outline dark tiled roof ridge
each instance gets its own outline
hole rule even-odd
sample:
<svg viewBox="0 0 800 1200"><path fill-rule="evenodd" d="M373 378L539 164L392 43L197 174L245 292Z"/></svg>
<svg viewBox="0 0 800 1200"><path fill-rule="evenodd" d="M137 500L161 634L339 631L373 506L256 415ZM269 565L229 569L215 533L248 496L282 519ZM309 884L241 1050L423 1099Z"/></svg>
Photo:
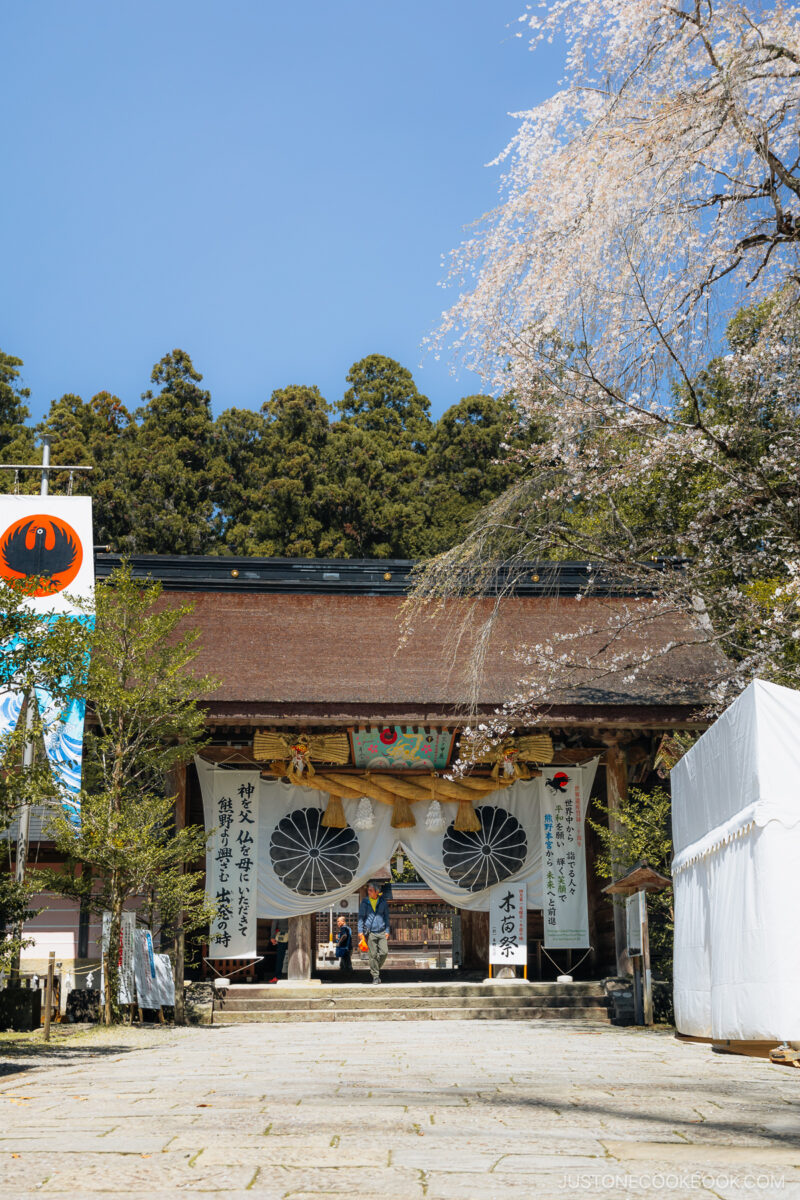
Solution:
<svg viewBox="0 0 800 1200"><path fill-rule="evenodd" d="M409 592L416 561L405 559L313 559L216 555L132 555L127 557L135 576L160 581L166 591L216 591L321 594L405 595ZM533 562L515 570L512 592L518 596L572 596L585 590L592 572L590 563L574 561ZM641 593L618 579L613 580L595 571L591 591L597 595L632 596ZM123 561L123 556L100 550L95 553L96 576L102 580ZM501 571L484 594L494 594L508 587L510 576Z"/></svg>

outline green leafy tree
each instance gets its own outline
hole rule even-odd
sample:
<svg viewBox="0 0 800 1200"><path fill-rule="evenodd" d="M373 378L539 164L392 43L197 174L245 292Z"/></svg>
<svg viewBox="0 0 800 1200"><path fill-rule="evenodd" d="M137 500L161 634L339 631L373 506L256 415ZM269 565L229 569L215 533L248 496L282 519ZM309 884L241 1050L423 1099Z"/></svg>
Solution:
<svg viewBox="0 0 800 1200"><path fill-rule="evenodd" d="M587 820L599 838L600 850L596 860L596 868L599 876L610 881L619 877L639 863L644 862L666 876L670 876L673 846L671 832L671 801L668 792L660 785L649 791L633 787L612 812L597 798ZM652 966L654 971L664 979L671 980L674 921L672 890L648 896L648 915Z"/></svg>
<svg viewBox="0 0 800 1200"><path fill-rule="evenodd" d="M325 481L326 500L325 531L320 540L320 554L333 557L410 557L418 553L426 538L429 522L425 475L427 451L433 429L429 414L429 400L418 391L410 372L394 360L381 355L371 355L353 365L346 379L351 386L337 406L341 419L332 426L328 442Z"/></svg>
<svg viewBox="0 0 800 1200"><path fill-rule="evenodd" d="M77 831L61 813L53 818L53 837L67 860L65 870L47 873L47 886L78 898L96 912L110 911L109 945L118 946L124 904L136 897L146 900L143 912L165 936L190 935L205 928L214 912L204 895L203 871L183 868L201 857L208 837L202 827L174 828L173 816L174 799L169 784L172 770L189 760L204 736L204 715L199 702L215 686L210 679L195 677L191 671L197 634L183 628L192 606L163 607L160 585L141 587L125 564L96 589L96 629L92 638L88 688L92 715L86 730L81 825ZM106 984L104 1018L106 1024L118 1019L118 955L103 952ZM181 1006L183 980L177 978L176 1008Z"/></svg>
<svg viewBox="0 0 800 1200"><path fill-rule="evenodd" d="M396 856L393 856L390 863L391 871L391 878L392 882L401 883L420 883L422 881L411 860L404 855L402 859L402 865L399 872L397 866L398 860Z"/></svg>
<svg viewBox="0 0 800 1200"><path fill-rule="evenodd" d="M295 385L275 391L257 414L235 409L224 413L217 424L221 451L228 471L221 501L225 522L225 548L235 553L298 557L316 556L322 534L326 489L322 478L329 433L329 407L317 388Z"/></svg>
<svg viewBox="0 0 800 1200"><path fill-rule="evenodd" d="M26 403L30 395L30 390L20 385L20 369L23 364L21 359L7 354L0 350L0 457L5 462L13 461L30 462L33 449L33 432L26 424L31 415ZM13 483L13 475L0 479L0 483L6 491ZM8 475L3 471L2 476Z"/></svg>
<svg viewBox="0 0 800 1200"><path fill-rule="evenodd" d="M255 509L265 470L265 420L262 413L247 409L232 408L224 411L215 421L215 434L221 462L218 502L215 523L218 535L216 552L246 555L258 553L258 544L254 527Z"/></svg>
<svg viewBox="0 0 800 1200"><path fill-rule="evenodd" d="M515 429L516 417L512 404L507 398L496 399L485 395L473 395L464 398L446 411L434 426L426 464L427 498L430 511L429 539L424 542L424 553L433 554L449 549L464 537L470 523L483 508L498 496L520 476L521 468L513 459L513 451L506 443L518 436Z"/></svg>
<svg viewBox="0 0 800 1200"><path fill-rule="evenodd" d="M565 74L556 91L524 114L506 151L501 200L452 257L450 279L459 292L439 331L501 387L512 387L519 409L549 433L526 453L526 486L495 507L449 559L441 555L417 595L462 593L471 575L519 575L526 561L573 557L593 563L593 579L616 578L650 598L651 638L640 606L599 615L585 638L533 650L521 710L528 713L530 696L558 694L559 678L590 685L599 639L610 649L598 670L628 679L650 668L659 624L668 618L687 654L702 643L709 699L721 708L756 676L798 686L800 626L800 318L797 126L800 102L795 79L800 50L796 9L781 2L607 4L606 0L545 0L528 22L534 47L558 34L565 44ZM744 346L733 329L721 368L734 405L729 412L721 392L708 408L699 366L722 345L724 326L740 307L769 296L769 318ZM641 488L655 517L665 514L668 524L629 521L623 507ZM666 569L662 557L674 531L680 534L683 561ZM591 513L592 524L573 519L578 509ZM666 503L651 490L656 477Z"/></svg>
<svg viewBox="0 0 800 1200"><path fill-rule="evenodd" d="M52 462L92 466L92 471L81 477L81 491L92 496L95 541L117 549L129 544L132 520L129 464L132 448L138 432L129 412L118 397L104 391L97 394L87 404L80 396L67 394L52 403L49 413L36 432L50 437ZM53 487L63 489L67 483L67 475L54 472L52 476Z"/></svg>
<svg viewBox="0 0 800 1200"><path fill-rule="evenodd" d="M123 553L201 554L206 553L301 557L423 557L446 550L464 536L476 514L520 476L518 414L509 399L467 396L432 424L428 399L418 391L410 371L386 356L371 355L354 364L347 376L349 387L333 412L316 387L296 384L276 390L258 411L231 407L213 420L209 394L187 353L176 349L153 367L153 389L142 394L145 404L133 415L113 393L102 391L88 401L69 393L53 401L45 419L33 431L27 422L26 391L19 386L20 360L0 355L0 449L6 436L5 454L29 461L35 457L33 433L49 436L53 461L93 467L80 484L93 497L96 541ZM36 485L32 475L20 480L21 489L32 492ZM52 474L53 488L66 487L67 475Z"/></svg>
<svg viewBox="0 0 800 1200"><path fill-rule="evenodd" d="M127 536L119 540L119 549L138 553L199 554L211 552L217 543L216 500L224 469L219 453L212 415L210 392L199 387L202 377L184 351L176 349L156 363L150 381L161 389L144 393L145 406L137 412L138 426L132 438L127 462L129 499Z"/></svg>
<svg viewBox="0 0 800 1200"><path fill-rule="evenodd" d="M329 437L329 407L316 387L292 386L274 392L262 409L267 425L267 450L268 472L261 498L260 521L256 526L263 552L294 557L312 557L317 554L323 529L321 518L325 493L322 471Z"/></svg>
<svg viewBox="0 0 800 1200"><path fill-rule="evenodd" d="M11 982L13 987L17 976L20 955L23 948L31 944L32 940L23 936L24 923L35 915L35 911L30 908L30 892L25 883L19 883L13 876L3 874L0 878L0 945L0 972L11 967Z"/></svg>

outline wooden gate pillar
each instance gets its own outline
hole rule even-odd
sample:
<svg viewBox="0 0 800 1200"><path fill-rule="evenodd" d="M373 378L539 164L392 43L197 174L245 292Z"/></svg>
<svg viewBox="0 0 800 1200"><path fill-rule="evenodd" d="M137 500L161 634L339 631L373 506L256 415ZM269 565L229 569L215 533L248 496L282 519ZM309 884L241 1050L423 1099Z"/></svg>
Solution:
<svg viewBox="0 0 800 1200"><path fill-rule="evenodd" d="M472 911L464 909L461 913L462 943L462 967L467 969L488 971L489 947L489 913Z"/></svg>
<svg viewBox="0 0 800 1200"><path fill-rule="evenodd" d="M314 914L309 915L289 916L288 923L287 978L291 981L306 981L311 979L313 946L312 939L312 923L314 919Z"/></svg>
<svg viewBox="0 0 800 1200"><path fill-rule="evenodd" d="M605 739L608 748L605 754L607 799L609 828L612 833L618 832L621 827L616 816L621 802L627 798L628 790L627 764L625 754L616 739ZM632 975L632 966L627 950L626 915L624 905L615 902L613 908L617 973L620 977Z"/></svg>

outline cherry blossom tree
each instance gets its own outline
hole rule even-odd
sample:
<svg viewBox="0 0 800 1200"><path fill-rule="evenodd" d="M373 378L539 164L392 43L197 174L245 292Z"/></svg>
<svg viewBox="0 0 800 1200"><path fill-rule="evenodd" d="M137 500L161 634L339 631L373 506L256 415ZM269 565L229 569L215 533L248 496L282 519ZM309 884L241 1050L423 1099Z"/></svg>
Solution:
<svg viewBox="0 0 800 1200"><path fill-rule="evenodd" d="M530 560L586 559L594 565L582 596L613 576L640 597L559 643L525 648L527 678L511 707L599 672L637 674L654 656L674 652L673 641L622 638L622 631L673 616L682 641L717 642L725 654L712 685L719 704L757 673L789 683L800 679L796 642L800 593L800 375L798 311L800 230L800 5L726 0L551 0L519 19L532 47L557 35L567 39L566 77L560 91L519 118L518 132L499 158L506 165L502 199L452 256L452 278L461 294L445 316L439 336L516 400L517 409L536 434L523 454L524 479L481 514L464 543L428 564L419 579L416 600L479 589L501 564L503 586L510 588Z"/></svg>

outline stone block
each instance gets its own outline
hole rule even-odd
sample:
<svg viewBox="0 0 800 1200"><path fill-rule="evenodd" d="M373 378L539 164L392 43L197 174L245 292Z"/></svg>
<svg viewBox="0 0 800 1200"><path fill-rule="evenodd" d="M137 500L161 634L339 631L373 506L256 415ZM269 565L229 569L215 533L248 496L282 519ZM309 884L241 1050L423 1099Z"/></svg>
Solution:
<svg viewBox="0 0 800 1200"><path fill-rule="evenodd" d="M6 988L0 991L0 1030L31 1031L40 1028L42 1000L40 989Z"/></svg>
<svg viewBox="0 0 800 1200"><path fill-rule="evenodd" d="M79 1023L88 1022L95 1022L99 1019L100 1011L100 989L73 989L68 993L66 1007L66 1021Z"/></svg>
<svg viewBox="0 0 800 1200"><path fill-rule="evenodd" d="M185 981L185 1006L187 1022L191 1024L208 1025L212 1024L212 1018L214 998L214 991L212 983L204 981Z"/></svg>

